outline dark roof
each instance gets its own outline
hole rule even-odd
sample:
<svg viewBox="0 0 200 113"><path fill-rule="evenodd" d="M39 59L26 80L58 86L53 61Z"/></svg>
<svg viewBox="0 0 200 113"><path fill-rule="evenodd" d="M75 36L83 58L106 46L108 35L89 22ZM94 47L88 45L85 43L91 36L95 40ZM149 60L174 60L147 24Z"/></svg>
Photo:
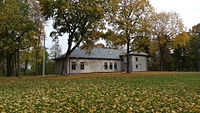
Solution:
<svg viewBox="0 0 200 113"><path fill-rule="evenodd" d="M90 55L89 53L88 55L86 50L82 50L79 48L75 49L70 56L72 58L89 58L93 59L91 58L98 59L120 59L120 55L122 55L126 54L126 50L119 50L115 49L101 48L96 47L92 49ZM141 52L133 52L130 54L135 55L147 56L148 54ZM64 55L62 55L58 57L53 60L59 59L64 57Z"/></svg>

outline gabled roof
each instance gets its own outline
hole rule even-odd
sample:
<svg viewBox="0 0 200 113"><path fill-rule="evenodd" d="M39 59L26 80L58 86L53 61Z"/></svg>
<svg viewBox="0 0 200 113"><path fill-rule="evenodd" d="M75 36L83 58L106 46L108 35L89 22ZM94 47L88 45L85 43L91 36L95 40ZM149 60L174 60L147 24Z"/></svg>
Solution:
<svg viewBox="0 0 200 113"><path fill-rule="evenodd" d="M126 54L126 50L119 50L115 49L103 48L96 47L91 50L91 54L87 54L87 51L86 50L82 50L79 48L75 49L70 56L72 58L82 58L97 59L120 59L120 55L122 55ZM141 52L132 52L131 55L136 55L147 56L148 54ZM58 57L53 60L59 59L64 57L64 55L62 55Z"/></svg>

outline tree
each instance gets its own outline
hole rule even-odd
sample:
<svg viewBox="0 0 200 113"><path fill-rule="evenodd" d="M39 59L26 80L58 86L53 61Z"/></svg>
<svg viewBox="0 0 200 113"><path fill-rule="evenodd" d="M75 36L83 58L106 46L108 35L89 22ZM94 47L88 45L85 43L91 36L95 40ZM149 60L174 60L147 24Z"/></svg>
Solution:
<svg viewBox="0 0 200 113"><path fill-rule="evenodd" d="M147 25L146 22L147 18L150 16L153 10L153 9L148 0L119 0L118 2L118 6L116 10L110 19L111 23L110 26L112 26L111 30L109 30L108 34L114 35L107 38L115 45L127 45L127 73L129 73L129 59L130 49L130 45L136 37L143 37L145 34L144 27L145 29ZM112 33L113 32L115 33Z"/></svg>
<svg viewBox="0 0 200 113"><path fill-rule="evenodd" d="M47 19L53 19L54 21L53 26L55 30L51 34L51 36L56 40L59 36L63 36L63 34L67 34L68 42L67 41L68 44L67 51L65 55L66 59L62 66L61 70L61 74L68 73L67 67L64 73L64 67L69 61L69 57L72 52L78 47L81 45L87 47L89 46L92 47L97 39L102 33L100 32L103 27L102 21L103 21L106 15L110 10L110 6L114 0L47 0L39 0L42 7L42 13L45 17Z"/></svg>
<svg viewBox="0 0 200 113"><path fill-rule="evenodd" d="M59 56L59 54L60 56L62 51L60 45L56 42L55 42L50 49L50 58L54 59L55 58Z"/></svg>
<svg viewBox="0 0 200 113"><path fill-rule="evenodd" d="M34 74L37 75L38 75L39 70L40 66L39 65L40 63L39 58L39 54L41 50L42 43L41 43L44 39L45 38L44 27L45 20L42 15L41 11L41 7L38 1L36 0L28 0L28 2L30 5L31 13L32 11L31 16L32 20L34 21L38 28L38 31L34 33L36 33L35 36L38 39L36 40L35 41L33 47L35 51L34 58L36 58L32 60L36 61L33 63L35 63L34 67L35 66L34 68L35 70Z"/></svg>
<svg viewBox="0 0 200 113"><path fill-rule="evenodd" d="M30 54L31 50L30 52L30 48L28 48L20 52L20 59L21 57L20 63L21 67L20 65L22 72L23 70L23 75L26 75L27 73L28 65L30 64L31 60L35 59L32 57L34 56Z"/></svg>
<svg viewBox="0 0 200 113"><path fill-rule="evenodd" d="M0 63L0 75L5 75L6 73L6 56L4 52L5 51L1 51L0 49L0 60L1 58Z"/></svg>
<svg viewBox="0 0 200 113"><path fill-rule="evenodd" d="M182 32L180 33L172 39L172 48L174 49L182 47L185 47L188 43L190 41L190 37L191 37L189 32Z"/></svg>
<svg viewBox="0 0 200 113"><path fill-rule="evenodd" d="M180 71L184 71L186 67L186 63L187 65L186 61L188 46L191 36L189 32L183 32L179 34L174 38L172 39L172 43L171 47L173 51L173 54L172 52L174 67L172 68L176 68L175 69Z"/></svg>
<svg viewBox="0 0 200 113"><path fill-rule="evenodd" d="M140 51L147 53L149 53L150 45L150 41L151 41L149 37L147 36L142 36L144 37L139 37L135 38L133 42L131 44L131 51L139 51L142 52Z"/></svg>
<svg viewBox="0 0 200 113"><path fill-rule="evenodd" d="M30 35L35 31L37 27L35 26L34 21L30 18L31 14L29 5L27 1L25 0L8 0L4 1L1 1L0 6L0 11L1 9L0 16L0 36L1 40L0 45L1 51L6 54L7 68L7 76L11 76L15 74L17 77L19 73L19 60L20 62L19 54L20 50L27 48L30 41L30 40L34 37Z"/></svg>
<svg viewBox="0 0 200 113"><path fill-rule="evenodd" d="M166 49L169 49L169 45L170 45L173 38L177 35L183 31L183 25L182 21L178 15L179 14L177 14L173 12L165 13L167 12L162 12L160 13L155 13L155 14L151 16L151 30L150 28L152 35L152 39L155 43L157 46L159 53L160 59L159 57L160 66L160 70L163 71L164 69L164 55L170 53L167 53Z"/></svg>
<svg viewBox="0 0 200 113"><path fill-rule="evenodd" d="M38 50L34 49L34 48L30 50L30 54L31 56L29 64L30 66L30 70L29 74L34 75L35 75L36 72L37 74L38 75L42 75L43 63L43 59L44 51L46 55L45 54L45 59L48 59L48 55L46 51L45 52L43 48L44 47L39 46ZM38 56L37 63L35 63L35 58L36 52L38 52ZM37 72L34 71L38 70L37 71ZM35 69L36 68L38 69Z"/></svg>
<svg viewBox="0 0 200 113"><path fill-rule="evenodd" d="M193 26L191 32L190 30L191 36L188 46L188 54L190 55L189 58L191 62L192 60L192 66L195 71L199 71L200 69L200 43L199 45L200 39L200 24L196 24L198 25Z"/></svg>

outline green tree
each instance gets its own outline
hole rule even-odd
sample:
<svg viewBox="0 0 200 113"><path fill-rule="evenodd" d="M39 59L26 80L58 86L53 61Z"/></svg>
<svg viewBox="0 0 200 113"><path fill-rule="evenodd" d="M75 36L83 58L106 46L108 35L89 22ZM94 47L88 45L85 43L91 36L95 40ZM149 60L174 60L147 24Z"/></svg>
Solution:
<svg viewBox="0 0 200 113"><path fill-rule="evenodd" d="M30 7L32 14L31 12L31 17L38 29L38 31L34 33L37 33L33 35L38 39L34 41L34 43L33 47L35 51L34 53L36 53L32 56L34 56L34 60L33 58L35 64L34 65L34 70L35 68L34 75L38 75L39 73L40 63L39 58L40 60L39 56L40 58L39 54L41 50L42 43L40 43L44 40L45 36L44 26L45 20L43 17L42 13L41 12L41 7L38 1L36 0L28 0L29 5L30 3Z"/></svg>
<svg viewBox="0 0 200 113"><path fill-rule="evenodd" d="M200 40L200 24L196 24L198 25L193 26L191 32L190 30L191 36L188 46L188 50L189 60L193 62L191 62L191 68L192 66L195 71L199 71L200 69L200 42L199 44Z"/></svg>
<svg viewBox="0 0 200 113"><path fill-rule="evenodd" d="M141 51L147 53L149 53L150 45L151 40L150 39L148 36L145 36L141 37L136 37L132 43L131 44L131 51Z"/></svg>
<svg viewBox="0 0 200 113"><path fill-rule="evenodd" d="M2 52L0 48L0 60L1 58L0 63L0 75L5 75L6 73L6 56L3 50ZM0 40L0 42L1 42L1 41Z"/></svg>
<svg viewBox="0 0 200 113"><path fill-rule="evenodd" d="M182 47L185 47L188 43L190 41L190 37L191 37L189 32L182 32L176 36L174 36L176 37L172 39L172 48L174 49Z"/></svg>
<svg viewBox="0 0 200 113"><path fill-rule="evenodd" d="M28 59L29 60L28 65L30 67L27 71L27 74L30 75L36 75L35 73L37 73L37 75L42 75L40 74L42 74L43 58L44 49L40 46L38 49L38 50L37 50L33 48L32 48L28 54L29 56L30 54L30 58L29 59L27 55L24 56L27 57L23 60ZM35 58L36 52L38 52L39 51L38 56L37 63L35 63ZM46 55L47 54L45 58L48 59L48 55L46 51ZM34 71L38 70L37 71L37 72ZM36 68L38 69L35 69Z"/></svg>
<svg viewBox="0 0 200 113"><path fill-rule="evenodd" d="M31 61L32 59L33 61L33 57L30 53L30 48L28 48L20 52L20 59L21 57L20 63L21 67L20 65L21 69L22 72L24 76L25 74L26 76L28 68L29 64Z"/></svg>
<svg viewBox="0 0 200 113"><path fill-rule="evenodd" d="M66 69L64 73L64 66L68 63L70 54L78 47L81 45L83 48L88 46L92 47L97 39L102 33L99 32L103 30L104 25L102 23L105 18L104 18L108 13L111 10L110 7L114 0L39 0L42 7L42 13L46 18L47 19L51 19L54 21L53 26L55 30L51 34L51 36L56 40L59 36L63 36L63 34L67 34L68 41L67 44L68 44L67 51L65 55L66 59L62 66L61 70L61 74L68 73L68 69L67 71Z"/></svg>
<svg viewBox="0 0 200 113"><path fill-rule="evenodd" d="M159 13L155 13L154 15L152 15L150 20L151 26L152 40L156 46L154 47L158 48L159 55L160 69L162 71L164 70L164 66L165 60L164 56L171 53L168 53L171 51L165 51L170 49L171 43L173 38L180 33L183 32L183 24L181 18L176 13L172 12L166 13L167 12L163 12Z"/></svg>
<svg viewBox="0 0 200 113"><path fill-rule="evenodd" d="M186 61L186 57L190 54L187 54L188 52L187 53L188 49L188 45L190 41L191 36L189 32L183 32L179 34L174 38L172 40L172 47L171 47L173 50L173 55L172 53L173 59L172 63L173 62L174 63L173 66L174 70L177 70L182 71L186 70L186 68L188 64Z"/></svg>
<svg viewBox="0 0 200 113"><path fill-rule="evenodd" d="M127 74L129 71L129 58L131 43L133 43L134 39L138 37L144 37L145 35L145 30L147 26L146 21L147 23L147 19L151 14L153 10L153 9L148 0L118 0L118 5L115 12L111 16L110 21L111 30L107 33L112 35L107 39L114 45L125 45L126 43L127 53Z"/></svg>
<svg viewBox="0 0 200 113"><path fill-rule="evenodd" d="M33 20L30 18L31 14L29 5L27 1L25 0L8 0L4 1L1 1L0 6L0 11L1 9L0 16L0 36L1 40L0 45L1 51L2 51L6 54L7 68L7 76L11 76L15 74L17 77L19 73L19 51L22 50L27 47L27 43L30 38L30 34L35 30L36 30L36 27Z"/></svg>

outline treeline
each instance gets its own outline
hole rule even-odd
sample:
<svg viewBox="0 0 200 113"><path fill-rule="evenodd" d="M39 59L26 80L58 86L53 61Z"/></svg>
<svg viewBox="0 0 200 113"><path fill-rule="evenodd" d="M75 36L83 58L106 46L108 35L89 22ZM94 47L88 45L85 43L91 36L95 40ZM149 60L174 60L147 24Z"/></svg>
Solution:
<svg viewBox="0 0 200 113"><path fill-rule="evenodd" d="M44 25L45 21L41 14L39 3L35 0L1 0L0 3L0 75L12 76L27 75L41 75L42 73L42 61L44 52L46 52L46 62L47 67L48 73L54 73L50 70L53 70L53 62L49 60L47 51L42 47L42 41L44 40L45 36L44 29ZM52 65L47 65L50 64Z"/></svg>
<svg viewBox="0 0 200 113"><path fill-rule="evenodd" d="M176 12L163 12L157 13L148 0L0 0L0 49L0 74L9 76L28 75L42 75L42 67L43 55L46 51L46 74L53 74L53 64L45 48L42 47L42 43L45 37L44 28L45 21L53 20L54 31L52 31L50 35L55 42L54 46L51 50L51 58L54 58L60 54L60 49L56 43L60 37L67 33L67 44L66 61L63 63L62 72L68 72L63 67L69 60L70 54L78 47L89 50L94 47L96 42L100 39L106 40L106 46L112 48L126 48L128 57L131 51L142 51L149 54L149 70L174 71L200 71L200 44L198 44L200 39L200 24L193 26L191 30L187 31L184 31L184 26L182 20Z"/></svg>
<svg viewBox="0 0 200 113"><path fill-rule="evenodd" d="M200 24L198 24L194 26L188 32L184 32L180 33L173 38L172 39L171 43L169 43L169 45L164 52L164 60L165 64L164 67L164 71L200 71ZM159 70L158 66L156 66L156 63L152 63L156 61L158 62L161 60L157 59L151 61L150 63L151 67L149 68L152 70ZM152 53L150 59L156 58L156 56L154 56L156 52L153 52L153 55Z"/></svg>
<svg viewBox="0 0 200 113"><path fill-rule="evenodd" d="M200 39L200 34L199 29L197 33L197 31L200 27L200 24L193 26L192 29L187 32L182 32L177 35L176 36L171 38L168 43L162 51L160 50L158 44L157 46L154 39L149 39L147 45L151 45L146 48L147 49L141 48L141 49L146 51L150 55L149 58L149 70L155 71L159 70L164 71L200 71L200 47L199 43ZM163 61L163 63L161 66L161 60L164 60ZM161 51L163 55L162 58L162 59L161 58ZM147 41L148 40L144 41L147 42Z"/></svg>

